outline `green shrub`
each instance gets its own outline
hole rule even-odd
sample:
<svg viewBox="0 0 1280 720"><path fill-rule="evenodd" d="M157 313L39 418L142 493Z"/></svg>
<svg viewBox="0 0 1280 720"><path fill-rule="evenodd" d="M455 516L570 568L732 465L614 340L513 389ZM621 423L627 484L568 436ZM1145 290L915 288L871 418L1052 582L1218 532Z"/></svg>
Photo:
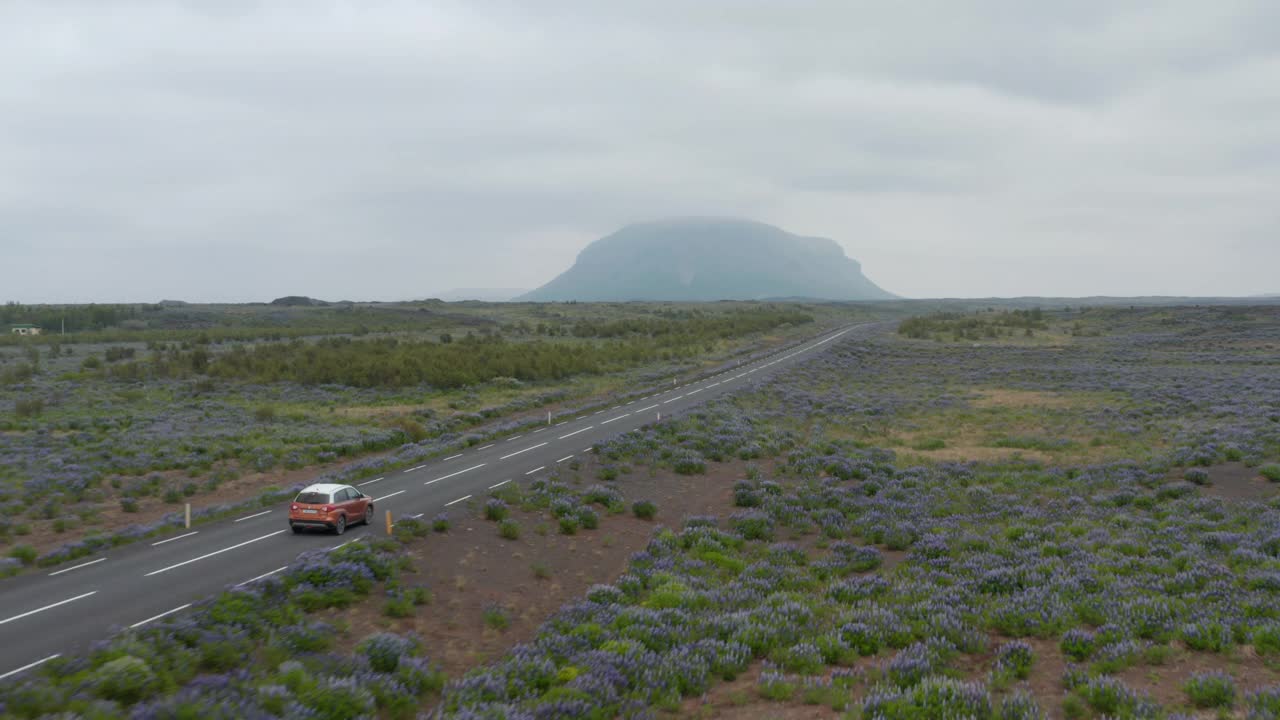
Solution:
<svg viewBox="0 0 1280 720"><path fill-rule="evenodd" d="M508 518L503 520L499 524L499 533L502 538L509 540L517 540L520 535L520 525L513 519Z"/></svg>
<svg viewBox="0 0 1280 720"><path fill-rule="evenodd" d="M1230 708L1235 704L1236 692L1234 681L1230 676L1220 672L1196 673L1184 684L1183 688L1192 704L1200 708Z"/></svg>
<svg viewBox="0 0 1280 720"><path fill-rule="evenodd" d="M135 513L139 511L139 506L138 501L134 498L128 497L120 498L120 506L122 511L126 513Z"/></svg>
<svg viewBox="0 0 1280 720"><path fill-rule="evenodd" d="M1259 471L1263 477L1272 482L1280 482L1280 463L1271 463L1261 467Z"/></svg>
<svg viewBox="0 0 1280 720"><path fill-rule="evenodd" d="M414 603L407 597L403 595L397 594L387 599L383 607L383 614L388 617L397 618L403 618L412 616L415 611Z"/></svg>
<svg viewBox="0 0 1280 720"><path fill-rule="evenodd" d="M506 629L510 624L510 618L509 613L504 607L497 605L489 605L483 609L482 614L483 619L486 626L492 629L501 631Z"/></svg>
<svg viewBox="0 0 1280 720"><path fill-rule="evenodd" d="M559 529L561 534L568 535L575 535L579 528L579 520L573 516L561 517L559 521Z"/></svg>
<svg viewBox="0 0 1280 720"><path fill-rule="evenodd" d="M146 661L129 654L106 663L93 672L90 681L94 693L99 697L128 705L136 703L153 695L161 689L161 683Z"/></svg>
<svg viewBox="0 0 1280 720"><path fill-rule="evenodd" d="M636 518L646 520L651 520L655 517L657 509L655 503L645 500L634 502L631 508Z"/></svg>
<svg viewBox="0 0 1280 720"><path fill-rule="evenodd" d="M451 524L449 519L445 513L441 513L432 520L431 527L434 532L439 533L445 533L450 529Z"/></svg>
<svg viewBox="0 0 1280 720"><path fill-rule="evenodd" d="M20 544L13 547L8 553L9 557L19 560L26 566L32 565L38 557L38 553L36 549L30 545Z"/></svg>
<svg viewBox="0 0 1280 720"><path fill-rule="evenodd" d="M599 528L599 515L592 509L588 507L581 507L577 513L577 519L582 528L591 530Z"/></svg>

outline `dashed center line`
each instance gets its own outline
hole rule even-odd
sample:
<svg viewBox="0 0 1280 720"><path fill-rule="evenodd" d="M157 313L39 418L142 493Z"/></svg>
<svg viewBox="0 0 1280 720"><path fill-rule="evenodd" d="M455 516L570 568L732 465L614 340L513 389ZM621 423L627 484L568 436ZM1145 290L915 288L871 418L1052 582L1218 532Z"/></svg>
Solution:
<svg viewBox="0 0 1280 720"><path fill-rule="evenodd" d="M526 476L540 471L545 469L545 466L541 466L537 468L536 468L525 473Z"/></svg>
<svg viewBox="0 0 1280 720"><path fill-rule="evenodd" d="M362 483L358 483L357 487L358 486L362 487L363 486L376 483L386 478L384 477L380 477L373 480L370 480Z"/></svg>
<svg viewBox="0 0 1280 720"><path fill-rule="evenodd" d="M654 404L647 407L643 408L642 408L634 412L642 412L653 409L659 407L659 404Z"/></svg>
<svg viewBox="0 0 1280 720"><path fill-rule="evenodd" d="M504 485L512 481L508 479L492 485L487 489L495 489Z"/></svg>
<svg viewBox="0 0 1280 720"><path fill-rule="evenodd" d="M425 467L425 465L420 465L404 470L403 473L410 473Z"/></svg>
<svg viewBox="0 0 1280 720"><path fill-rule="evenodd" d="M485 466L485 462L466 469L432 480L426 482L425 485L429 485L439 481L451 478L456 476L479 468Z"/></svg>
<svg viewBox="0 0 1280 720"><path fill-rule="evenodd" d="M47 574L50 576L55 576L81 568L99 563L105 561L107 557L103 557L90 561Z"/></svg>
<svg viewBox="0 0 1280 720"><path fill-rule="evenodd" d="M520 438L524 436L522 435L517 435L506 439L507 442L509 442Z"/></svg>
<svg viewBox="0 0 1280 720"><path fill-rule="evenodd" d="M234 522L238 523L239 522L263 516L273 511L267 510L262 512L252 515L236 519Z"/></svg>
<svg viewBox="0 0 1280 720"><path fill-rule="evenodd" d="M289 566L284 566L268 572L245 581L234 586L237 588L265 578L285 570Z"/></svg>
<svg viewBox="0 0 1280 720"><path fill-rule="evenodd" d="M188 533L174 537L163 540L157 542L151 543L152 547L178 540L198 534L198 531L193 531Z"/></svg>
<svg viewBox="0 0 1280 720"><path fill-rule="evenodd" d="M567 456L566 456L555 461L557 463L563 462L570 459L574 457L572 454Z"/></svg>
<svg viewBox="0 0 1280 720"><path fill-rule="evenodd" d="M575 431L559 437L558 439L562 440L573 436L591 429L595 426L589 426L576 431Z"/></svg>
<svg viewBox="0 0 1280 720"><path fill-rule="evenodd" d="M55 654L0 675L0 680L2 680L38 666L61 656L60 654Z"/></svg>
<svg viewBox="0 0 1280 720"><path fill-rule="evenodd" d="M86 593L64 600L13 616L0 621L0 625L2 625L57 607L94 595L98 591L91 591Z"/></svg>
<svg viewBox="0 0 1280 720"><path fill-rule="evenodd" d="M153 621L181 611L191 607L191 603L188 603L139 622L129 626L131 629L135 629Z"/></svg>
<svg viewBox="0 0 1280 720"><path fill-rule="evenodd" d="M405 492L405 490L400 490L378 498L373 499L373 502L378 502L385 499L399 495Z"/></svg>
<svg viewBox="0 0 1280 720"><path fill-rule="evenodd" d="M488 444L477 449L479 450L483 450L488 449L494 447L494 444Z"/></svg>
<svg viewBox="0 0 1280 720"><path fill-rule="evenodd" d="M516 452L503 456L498 459L504 460L524 453L544 446L548 444L546 441L537 445L531 446Z"/></svg>
<svg viewBox="0 0 1280 720"><path fill-rule="evenodd" d="M159 574L211 557L260 541L287 531L285 528L277 531L246 541L185 561L172 565L144 574L144 578Z"/></svg>
<svg viewBox="0 0 1280 720"><path fill-rule="evenodd" d="M467 495L462 497L445 504L445 508L462 502L471 498L471 495Z"/></svg>
<svg viewBox="0 0 1280 720"><path fill-rule="evenodd" d="M456 459L462 457L462 453L460 453L442 459L442 461L448 461L454 459Z"/></svg>
<svg viewBox="0 0 1280 720"><path fill-rule="evenodd" d="M610 423L624 418L630 416L631 413L628 413L606 420L601 423L602 425Z"/></svg>

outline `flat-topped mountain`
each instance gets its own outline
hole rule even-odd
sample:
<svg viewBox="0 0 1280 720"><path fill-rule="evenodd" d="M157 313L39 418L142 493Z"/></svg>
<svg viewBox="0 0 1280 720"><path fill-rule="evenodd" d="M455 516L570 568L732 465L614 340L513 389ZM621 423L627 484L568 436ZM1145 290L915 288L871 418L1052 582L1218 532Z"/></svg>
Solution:
<svg viewBox="0 0 1280 720"><path fill-rule="evenodd" d="M895 298L863 276L859 262L847 257L838 243L826 238L796 236L771 225L738 219L706 218L680 218L631 225L591 243L581 252L573 266L547 284L516 299L530 301L611 301L644 300L698 301L803 298L834 300L873 300Z"/></svg>

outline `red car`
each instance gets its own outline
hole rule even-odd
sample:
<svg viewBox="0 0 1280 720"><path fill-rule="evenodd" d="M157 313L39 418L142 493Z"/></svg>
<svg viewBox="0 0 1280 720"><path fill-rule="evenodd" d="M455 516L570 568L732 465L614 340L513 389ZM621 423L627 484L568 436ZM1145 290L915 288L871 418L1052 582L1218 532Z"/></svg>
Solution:
<svg viewBox="0 0 1280 720"><path fill-rule="evenodd" d="M289 514L289 526L295 534L309 528L321 528L331 530L340 535L351 525L362 522L369 525L374 515L373 499L351 486L334 484L316 484L304 488L291 504Z"/></svg>

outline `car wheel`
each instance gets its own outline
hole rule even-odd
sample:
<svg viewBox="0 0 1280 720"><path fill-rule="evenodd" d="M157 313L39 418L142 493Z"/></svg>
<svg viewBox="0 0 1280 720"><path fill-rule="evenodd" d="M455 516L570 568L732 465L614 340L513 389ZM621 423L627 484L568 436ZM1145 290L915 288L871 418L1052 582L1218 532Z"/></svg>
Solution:
<svg viewBox="0 0 1280 720"><path fill-rule="evenodd" d="M335 527L335 534L341 535L345 532L346 526L346 521L345 516L339 516L336 522Z"/></svg>
<svg viewBox="0 0 1280 720"><path fill-rule="evenodd" d="M364 515L364 525L371 525L373 520L374 512L372 505L366 507Z"/></svg>
<svg viewBox="0 0 1280 720"><path fill-rule="evenodd" d="M300 534L303 529L301 526L290 524L290 528L294 534Z"/></svg>

